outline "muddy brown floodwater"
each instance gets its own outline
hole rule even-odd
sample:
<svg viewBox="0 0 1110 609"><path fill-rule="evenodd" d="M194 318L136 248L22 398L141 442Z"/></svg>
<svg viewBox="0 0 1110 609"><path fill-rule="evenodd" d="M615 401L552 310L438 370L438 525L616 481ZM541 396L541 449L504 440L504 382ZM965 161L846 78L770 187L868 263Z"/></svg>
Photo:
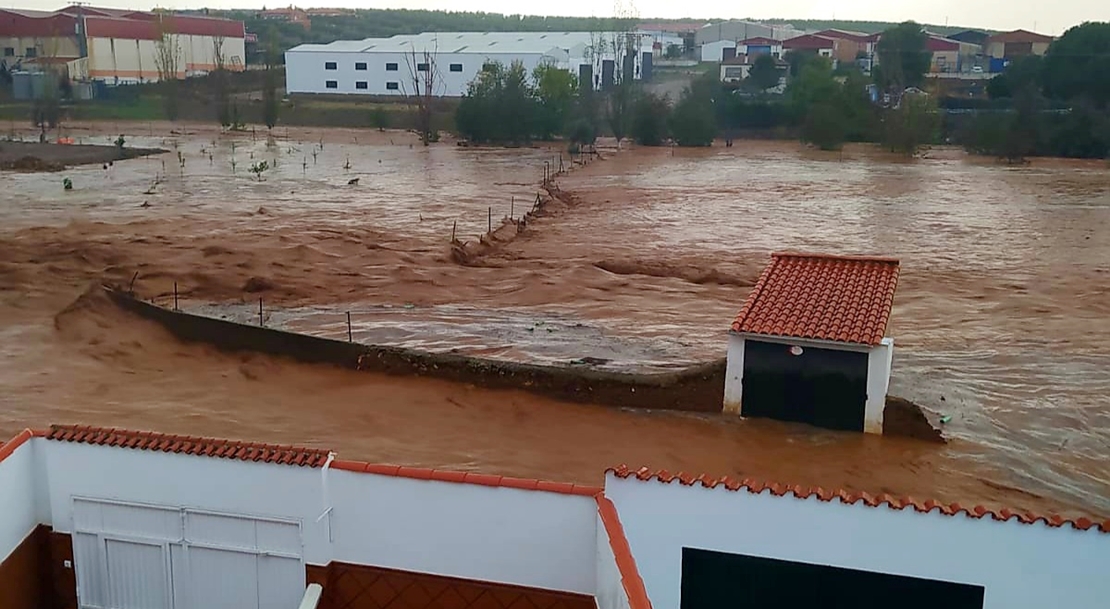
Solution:
<svg viewBox="0 0 1110 609"><path fill-rule="evenodd" d="M748 143L701 151L629 150L560 178L578 201L532 223L525 234L472 267L451 262L448 245L453 225L462 239L475 239L493 221L531 206L545 161L558 160L555 149L488 150L416 145L407 133L281 129L273 145L247 134L225 137L198 125L176 136L163 124L133 126L71 127L71 135L91 143L125 133L130 144L171 149L164 155L47 175L0 175L0 436L27 426L77 422L315 445L338 449L344 457L596 483L604 466L623 463L1072 514L1110 515L1110 176L1106 164L1044 161L1016 170L944 150L910 163L861 148L826 157L789 143ZM345 314L351 310L357 340L554 363L595 356L616 369L663 369L724 355L725 330L771 251L783 249L896 255L904 264L890 332L897 344L892 392L949 417L949 446L828 432L774 422L620 410L561 403L520 392L494 391L429 379L393 378L297 364L261 356L234 356L179 343L159 328L127 316L100 298L79 298L94 281L130 282L139 294L168 305L176 281L184 310L249 319L264 298L266 324L330 336L346 335ZM247 171L252 163L276 160L259 183ZM63 192L61 177L71 177L76 189Z"/></svg>

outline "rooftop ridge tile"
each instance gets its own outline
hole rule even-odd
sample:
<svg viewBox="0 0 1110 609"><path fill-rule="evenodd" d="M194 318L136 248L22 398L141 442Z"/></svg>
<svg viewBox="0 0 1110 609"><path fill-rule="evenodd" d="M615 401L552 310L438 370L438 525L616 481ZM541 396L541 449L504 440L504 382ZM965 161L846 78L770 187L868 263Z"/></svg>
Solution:
<svg viewBox="0 0 1110 609"><path fill-rule="evenodd" d="M728 491L737 492L743 489L753 494L760 494L768 490L773 496L783 497L789 493L799 499L807 499L814 495L819 501L829 502L836 498L842 503L852 505L861 502L870 507L876 508L884 505L893 510L912 508L917 513L928 514L935 510L946 516L955 516L961 513L970 518L982 519L988 516L995 521L1004 522L1014 519L1023 524L1034 524L1039 521L1052 528L1059 528L1068 525L1079 531L1086 531L1094 528L1103 533L1110 533L1110 519L1100 522L1087 517L1067 519L1057 514L1018 513L1009 508L993 510L981 505L966 507L958 503L942 504L933 499L920 501L908 496L897 497L884 493L875 495L862 491L852 491L845 489L828 490L821 487L810 487L763 482L750 478L737 481L726 476L715 478L702 474L695 477L684 473L672 474L664 470L652 470L646 467L632 469L623 464L605 469L605 474L612 474L621 479L633 478L643 482L655 481L664 484L669 484L675 480L688 487L698 482L705 488L712 489L722 484Z"/></svg>

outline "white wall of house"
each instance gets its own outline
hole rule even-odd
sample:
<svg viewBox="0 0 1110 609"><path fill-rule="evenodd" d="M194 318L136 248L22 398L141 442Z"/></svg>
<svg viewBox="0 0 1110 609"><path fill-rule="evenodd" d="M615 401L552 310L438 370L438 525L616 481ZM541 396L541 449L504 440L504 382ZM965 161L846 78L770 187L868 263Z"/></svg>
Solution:
<svg viewBox="0 0 1110 609"><path fill-rule="evenodd" d="M596 578L597 508L593 497L376 475L335 470L329 482L334 508L334 560L556 590L594 594Z"/></svg>
<svg viewBox="0 0 1110 609"><path fill-rule="evenodd" d="M880 345L873 347L850 345L826 341L818 341L767 336L750 336L730 332L728 342L723 411L727 413L743 415L743 397L744 347L746 337L764 342L808 347L868 352L867 382L867 397L864 416L864 432L882 434L883 418L892 365L894 343L892 338L884 338Z"/></svg>
<svg viewBox="0 0 1110 609"><path fill-rule="evenodd" d="M608 474L605 494L615 503L650 599L654 607L679 607L682 548L687 547L975 585L985 587L984 609L1041 609L1052 606L1073 609L1102 609L1110 595L1110 578L1105 577L1106 565L1110 564L1110 536L1095 529L1079 531L1068 526L1054 529L1039 523L1031 525L974 518L867 506L860 502L853 505L792 497L729 491L720 486L714 489L621 478Z"/></svg>
<svg viewBox="0 0 1110 609"><path fill-rule="evenodd" d="M719 62L723 60L723 51L726 47L735 49L738 46L734 40L720 40L702 44L700 48L701 58L701 62Z"/></svg>
<svg viewBox="0 0 1110 609"><path fill-rule="evenodd" d="M0 562L7 558L35 528L38 523L35 498L36 473L32 442L26 441L0 463Z"/></svg>
<svg viewBox="0 0 1110 609"><path fill-rule="evenodd" d="M301 525L304 562L320 565L338 561L593 595L596 586L597 512L595 499L585 496L378 475L327 469L309 468L37 439L32 440L43 451L45 476L24 475L32 451L25 450L0 464L0 507L10 500L23 511L0 511L0 549L14 533L4 533L9 513L24 515L10 520L12 529L33 528L33 523L51 524L58 532L74 532L74 497L298 521ZM49 509L36 519L30 493L3 494L5 488L32 490L36 482L45 486Z"/></svg>
<svg viewBox="0 0 1110 609"><path fill-rule="evenodd" d="M600 513L596 517L596 584L595 599L598 609L629 609L630 605L612 547L609 536L602 521Z"/></svg>

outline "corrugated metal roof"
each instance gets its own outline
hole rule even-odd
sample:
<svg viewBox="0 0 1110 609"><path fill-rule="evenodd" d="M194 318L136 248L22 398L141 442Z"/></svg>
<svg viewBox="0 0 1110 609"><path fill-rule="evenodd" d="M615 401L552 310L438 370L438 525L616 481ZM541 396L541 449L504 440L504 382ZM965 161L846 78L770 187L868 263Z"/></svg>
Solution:
<svg viewBox="0 0 1110 609"><path fill-rule="evenodd" d="M432 50L442 53L463 54L548 54L557 49L563 52L575 47L588 46L599 38L608 39L625 33L613 32L598 33L580 32L460 32L452 33L429 32L413 35L399 35L388 38L368 39L357 41L341 40L326 44L303 44L293 48L289 52L346 52L391 53ZM640 35L641 50L650 50L652 41L647 35Z"/></svg>

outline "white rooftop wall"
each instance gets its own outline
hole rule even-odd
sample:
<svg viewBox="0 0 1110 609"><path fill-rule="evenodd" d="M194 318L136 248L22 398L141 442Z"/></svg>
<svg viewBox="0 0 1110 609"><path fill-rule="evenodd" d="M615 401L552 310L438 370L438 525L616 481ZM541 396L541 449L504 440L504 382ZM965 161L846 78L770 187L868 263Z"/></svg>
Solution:
<svg viewBox="0 0 1110 609"><path fill-rule="evenodd" d="M39 523L35 500L36 464L32 441L26 441L0 463L0 562L6 559L36 527Z"/></svg>
<svg viewBox="0 0 1110 609"><path fill-rule="evenodd" d="M984 609L1042 609L1050 606L1073 609L1104 609L1110 596L1110 580L1104 575L1110 562L1110 535L1093 529L1083 532L1067 526L1062 528L956 516L853 504L772 496L768 490L759 495L716 488L618 478L610 473L606 479L606 495L615 503L650 599L654 607L680 607L681 548L695 548L985 586Z"/></svg>
<svg viewBox="0 0 1110 609"><path fill-rule="evenodd" d="M301 525L305 562L320 565L337 561L593 595L596 576L596 503L593 497L328 470L325 485L323 469L281 465L74 443L35 438L0 465L0 549L29 532L38 521L32 497L36 482L47 486L54 530L73 533L74 497L97 499L298 521ZM45 454L45 476L31 476L32 442ZM330 507L330 517L319 518Z"/></svg>

